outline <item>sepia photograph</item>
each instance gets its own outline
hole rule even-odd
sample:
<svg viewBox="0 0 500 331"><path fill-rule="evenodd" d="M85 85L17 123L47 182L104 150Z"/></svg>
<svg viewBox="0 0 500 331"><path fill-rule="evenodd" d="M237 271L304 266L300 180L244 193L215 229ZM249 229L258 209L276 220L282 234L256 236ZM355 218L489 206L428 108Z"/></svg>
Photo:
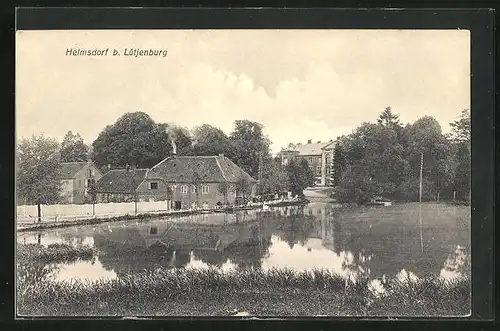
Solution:
<svg viewBox="0 0 500 331"><path fill-rule="evenodd" d="M16 30L15 128L16 278L15 304L17 317L74 316L179 316L270 317L318 316L377 317L463 317L471 315L471 207L470 32L466 30L218 29L113 30Z"/></svg>

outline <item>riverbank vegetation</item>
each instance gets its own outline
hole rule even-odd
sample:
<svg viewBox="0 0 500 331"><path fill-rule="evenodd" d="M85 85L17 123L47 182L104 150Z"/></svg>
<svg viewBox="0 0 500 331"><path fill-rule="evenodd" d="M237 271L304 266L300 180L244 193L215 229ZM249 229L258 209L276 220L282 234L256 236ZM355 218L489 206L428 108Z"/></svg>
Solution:
<svg viewBox="0 0 500 331"><path fill-rule="evenodd" d="M128 316L155 315L207 315L229 315L238 311L244 311L252 315L270 316L303 315L329 315L417 316L468 315L470 306L470 279L466 277L453 280L445 280L438 278L390 280L383 283L383 290L371 291L369 279L350 280L323 270L297 272L286 269L273 269L266 271L251 269L226 272L216 269L181 269L167 270L161 269L154 271L146 271L111 280L59 282L44 280L35 282L23 277L18 283L17 309L20 315L124 315Z"/></svg>
<svg viewBox="0 0 500 331"><path fill-rule="evenodd" d="M66 244L51 244L46 247L38 244L18 244L16 251L16 258L19 263L43 263L47 264L54 263L69 263L81 260L90 260L94 257L96 253L95 249L89 246L74 246Z"/></svg>
<svg viewBox="0 0 500 331"><path fill-rule="evenodd" d="M449 124L452 130L450 134L443 134L441 126L433 117L425 116L410 124L403 125L399 120L399 116L388 107L381 114L376 124L365 122L349 135L340 137L334 149L333 176L333 183L336 188L335 197L341 202L350 202L365 203L375 196L379 196L400 201L419 201L420 170L422 165L423 201L437 201L442 200L459 201L470 201L470 114L468 110L463 111L460 118Z"/></svg>

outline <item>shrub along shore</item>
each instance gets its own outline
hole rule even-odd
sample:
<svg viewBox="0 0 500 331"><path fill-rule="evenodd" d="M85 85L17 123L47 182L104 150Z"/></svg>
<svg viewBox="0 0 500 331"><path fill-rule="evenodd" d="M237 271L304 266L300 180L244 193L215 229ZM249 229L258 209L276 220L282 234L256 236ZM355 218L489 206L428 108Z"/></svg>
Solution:
<svg viewBox="0 0 500 331"><path fill-rule="evenodd" d="M74 247L67 245L55 245L45 248L32 244L18 246L17 311L19 315L80 316L100 315L129 316L230 316L237 312L247 312L251 315L266 316L309 316L313 315L344 316L461 316L469 314L470 301L470 277L465 277L448 281L434 276L419 280L407 279L403 280L391 279L382 284L383 291L373 291L369 278L350 280L325 270L303 271L299 272L288 269L244 269L232 271L224 271L215 268L203 269L160 269L125 275L110 280L58 282L51 279L47 271L45 277L33 277L29 274L19 275L23 265L29 268L35 264L51 265L55 263L92 259L96 253L90 246Z"/></svg>

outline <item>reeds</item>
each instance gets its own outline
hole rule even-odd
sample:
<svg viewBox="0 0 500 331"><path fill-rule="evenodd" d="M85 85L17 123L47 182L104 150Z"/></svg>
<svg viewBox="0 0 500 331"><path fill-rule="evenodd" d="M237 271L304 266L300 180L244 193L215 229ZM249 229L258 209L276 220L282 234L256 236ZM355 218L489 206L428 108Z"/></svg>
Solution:
<svg viewBox="0 0 500 331"><path fill-rule="evenodd" d="M341 315L346 312L351 315L429 316L434 315L462 315L468 312L470 293L470 279L464 278L454 281L444 281L437 278L403 281L391 280L384 285L385 291L380 295L376 295L368 289L368 279L352 281L324 270L316 270L299 272L287 269L273 269L266 271L259 269L247 269L228 272L213 268L207 269L182 269L147 271L110 280L61 282L24 282L22 291L18 290L18 310L21 314L34 315L114 315L118 314L153 315L159 310L162 315L172 315L172 311L181 306L186 310L184 314L193 315L193 308L195 314L206 315L221 305L231 302L244 306L247 311L261 310L265 316L266 312L272 311L286 315L298 312L312 315L319 314ZM273 299L276 304L269 304Z"/></svg>
<svg viewBox="0 0 500 331"><path fill-rule="evenodd" d="M18 244L17 249L16 256L19 262L27 261L37 263L51 264L52 263L71 263L80 260L92 260L96 254L95 248L88 246L73 246L66 244L51 244L46 247L38 244Z"/></svg>

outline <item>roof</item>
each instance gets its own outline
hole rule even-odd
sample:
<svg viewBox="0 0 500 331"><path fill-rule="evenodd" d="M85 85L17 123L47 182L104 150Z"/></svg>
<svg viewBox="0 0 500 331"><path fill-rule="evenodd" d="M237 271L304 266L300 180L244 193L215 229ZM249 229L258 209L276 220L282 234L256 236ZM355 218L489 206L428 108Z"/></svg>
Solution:
<svg viewBox="0 0 500 331"><path fill-rule="evenodd" d="M153 167L152 169L161 176L167 182L173 183L178 182L192 182L197 173L201 182L213 183L214 182L225 182L236 183L242 176L253 183L257 181L226 157L222 156L182 156L168 157Z"/></svg>
<svg viewBox="0 0 500 331"><path fill-rule="evenodd" d="M144 180L145 178L162 180L160 177L149 169L114 169L110 170L99 179L96 184L97 192L102 193L131 193L135 191Z"/></svg>
<svg viewBox="0 0 500 331"><path fill-rule="evenodd" d="M323 149L324 149L332 144L333 144L333 140L328 142L324 142L305 144L290 145L286 148L281 151L287 152L294 151L295 151L299 153L299 155L321 155Z"/></svg>
<svg viewBox="0 0 500 331"><path fill-rule="evenodd" d="M62 163L59 172L58 178L61 179L73 179L80 170L85 166L89 164L89 162L69 162L65 163Z"/></svg>

